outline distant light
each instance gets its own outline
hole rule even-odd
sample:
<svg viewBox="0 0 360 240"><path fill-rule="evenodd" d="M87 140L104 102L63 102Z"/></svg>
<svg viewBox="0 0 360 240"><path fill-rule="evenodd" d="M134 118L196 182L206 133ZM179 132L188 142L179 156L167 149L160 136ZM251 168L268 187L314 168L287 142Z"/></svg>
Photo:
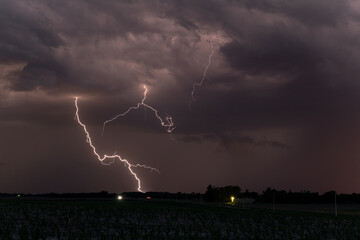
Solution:
<svg viewBox="0 0 360 240"><path fill-rule="evenodd" d="M232 195L231 200L231 202L234 203L235 196L234 198Z"/></svg>
<svg viewBox="0 0 360 240"><path fill-rule="evenodd" d="M147 198L146 196L146 199L150 199L152 198L148 196Z"/></svg>
<svg viewBox="0 0 360 240"><path fill-rule="evenodd" d="M119 195L117 198L118 200L122 200L123 197Z"/></svg>
<svg viewBox="0 0 360 240"><path fill-rule="evenodd" d="M18 198L22 196L20 195L19 193L17 196Z"/></svg>

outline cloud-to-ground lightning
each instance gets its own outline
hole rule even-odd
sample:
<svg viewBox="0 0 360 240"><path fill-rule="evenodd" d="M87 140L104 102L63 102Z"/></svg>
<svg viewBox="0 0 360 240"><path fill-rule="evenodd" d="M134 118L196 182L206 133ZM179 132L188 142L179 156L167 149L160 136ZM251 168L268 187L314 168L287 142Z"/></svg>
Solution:
<svg viewBox="0 0 360 240"><path fill-rule="evenodd" d="M167 132L171 134L174 129L175 129L173 121L171 116L166 116L164 120L160 115L159 116L158 110L149 105L145 103L147 96L148 89L146 85L143 85L144 89L144 95L142 101L140 102L135 106L130 107L129 109L124 112L119 114L108 120L103 123L102 134L103 135L105 128L106 124L111 122L115 120L120 117L122 117L129 113L129 112L133 110L137 110L140 106L142 106L153 111L153 112L156 117L160 122L161 126L163 126L166 130Z"/></svg>
<svg viewBox="0 0 360 240"><path fill-rule="evenodd" d="M79 115L78 98L77 96L75 99L76 114L75 112L75 119L82 127L86 135L86 140L92 149L94 154L101 163L105 165L109 165L112 163L117 159L124 163L125 165L136 180L138 184L138 191L143 192L142 188L141 187L141 181L137 175L133 170L132 168L140 167L148 169L159 172L157 169L145 165L137 164L132 164L127 160L123 158L119 155L115 153L112 155L107 155L105 154L101 157L99 153L97 152L96 148L92 142L92 140L88 131L85 124L81 122ZM108 159L109 159L113 160L109 163L107 163L104 161Z"/></svg>
<svg viewBox="0 0 360 240"><path fill-rule="evenodd" d="M193 84L193 88L191 94L190 107L192 102L196 101L195 94L196 88L202 86L202 85L207 77L207 73L209 68L210 67L212 58L214 54L215 49L215 45L218 41L219 40L215 37L214 37L207 41L209 41L210 42L211 50L210 54L208 58L208 62L203 73L203 75L200 81Z"/></svg>
<svg viewBox="0 0 360 240"><path fill-rule="evenodd" d="M136 180L138 184L138 191L142 192L140 180L132 168L139 167L150 169L150 170L160 172L156 169L145 165L137 164L135 165L130 163L129 161L123 158L115 152L113 155L108 155L104 154L103 157L100 156L92 142L90 135L87 129L85 124L80 121L78 103L78 99L76 96L75 101L76 113L75 118L82 127L86 135L86 140L89 144L98 160L105 165L109 165L115 162L116 158L125 164L125 165ZM171 134L175 128L174 123L171 116L167 116L164 118L159 115L159 111L145 102L147 98L148 89L146 85L143 85L144 91L143 97L141 101L136 104L136 105L129 108L124 112L117 115L108 120L106 120L103 124L101 135L103 135L105 130L106 124L110 123L120 117L127 115L130 111L139 109L142 105L145 108L149 109L153 112L155 116L160 122L161 126L165 128L167 132L171 135ZM215 48L215 44L219 41L215 36L209 40L211 48L211 52L208 58L208 62L203 73L202 79L198 82L193 84L193 88L191 94L191 99L190 104L196 100L195 95L196 88L201 86L204 82L207 77L207 73L210 66L212 58L214 54ZM111 159L113 161L106 162L107 159Z"/></svg>

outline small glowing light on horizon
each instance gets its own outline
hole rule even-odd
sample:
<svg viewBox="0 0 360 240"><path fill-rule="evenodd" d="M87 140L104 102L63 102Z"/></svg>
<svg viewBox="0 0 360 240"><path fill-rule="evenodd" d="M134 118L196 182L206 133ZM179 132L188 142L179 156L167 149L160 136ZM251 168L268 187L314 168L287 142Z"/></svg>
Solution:
<svg viewBox="0 0 360 240"><path fill-rule="evenodd" d="M235 197L231 196L231 202L234 203L234 201Z"/></svg>
<svg viewBox="0 0 360 240"><path fill-rule="evenodd" d="M122 200L123 197L119 195L117 198L118 200Z"/></svg>

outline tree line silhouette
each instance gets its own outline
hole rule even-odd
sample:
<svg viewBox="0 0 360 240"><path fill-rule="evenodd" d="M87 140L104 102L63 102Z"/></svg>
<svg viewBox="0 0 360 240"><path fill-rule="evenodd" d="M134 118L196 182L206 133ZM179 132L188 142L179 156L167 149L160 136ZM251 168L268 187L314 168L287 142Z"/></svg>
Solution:
<svg viewBox="0 0 360 240"><path fill-rule="evenodd" d="M175 193L165 192L148 192L144 193L140 192L123 192L121 195L125 197L134 198L145 198L162 199L166 199L185 200L202 200L203 198L203 194L199 193L191 192L193 193L185 193L179 192Z"/></svg>
<svg viewBox="0 0 360 240"><path fill-rule="evenodd" d="M120 194L125 198L142 199L150 198L151 199L188 200L199 201L203 200L209 202L219 202L223 203L231 201L231 197L246 199L250 199L255 203L272 203L274 200L277 203L292 203L297 204L320 203L334 203L335 197L336 196L337 203L360 203L360 193L344 194L338 194L334 191L330 191L320 194L318 192L302 191L297 192L281 190L277 190L269 187L261 193L251 192L249 190L241 191L240 186L229 186L217 187L209 184L205 193L185 193L179 192L175 193L165 192L148 192L144 193L140 192L124 192ZM37 197L42 198L85 198L112 199L117 199L118 194L105 191L100 192L86 193L56 193L36 194L0 193L0 197L11 198Z"/></svg>
<svg viewBox="0 0 360 240"><path fill-rule="evenodd" d="M334 191L330 191L320 194L317 192L303 191L297 192L281 190L277 190L269 187L259 195L257 192L251 192L247 190L242 193L240 187L236 186L216 187L209 185L205 194L204 195L204 200L211 202L229 202L232 195L233 196L239 198L249 198L253 199L254 203L272 203L274 200L277 203L292 203L297 204L320 203L334 203L336 197L337 203L360 203L360 193L344 194L338 194Z"/></svg>

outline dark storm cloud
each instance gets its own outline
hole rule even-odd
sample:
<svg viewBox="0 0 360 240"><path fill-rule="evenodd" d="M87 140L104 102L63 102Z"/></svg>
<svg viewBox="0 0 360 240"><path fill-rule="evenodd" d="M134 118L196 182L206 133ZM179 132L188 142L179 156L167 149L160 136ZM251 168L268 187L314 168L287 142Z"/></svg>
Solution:
<svg viewBox="0 0 360 240"><path fill-rule="evenodd" d="M15 73L11 76L13 88L17 90L30 90L37 86L53 86L58 79L58 75L62 74L58 66L63 63L56 63L52 55L52 49L59 47L63 44L62 40L54 30L51 22L43 15L38 12L38 14L32 12L26 9L26 3L19 1L1 1L0 16L0 25L2 30L0 36L0 63L4 64L19 63L27 63L26 67L20 72Z"/></svg>
<svg viewBox="0 0 360 240"><path fill-rule="evenodd" d="M228 147L233 143L247 144L257 146L267 146L279 148L289 148L289 146L280 142L276 141L262 140L256 140L253 138L246 136L239 136L228 134L230 135L221 135L217 137L220 139L221 144L222 144L226 147Z"/></svg>
<svg viewBox="0 0 360 240"><path fill-rule="evenodd" d="M341 156L343 150L335 149L337 145L343 148L349 140L345 133L351 132L349 125L358 128L360 101L359 89L360 65L359 7L357 2L349 0L319 1L301 0L287 1L283 0L193 1L84 1L22 1L0 0L0 122L5 130L13 121L13 132L8 136L21 136L21 126L31 125L52 127L61 126L72 126L74 106L71 97L80 96L79 103L82 118L87 124L101 128L102 122L136 104L143 98L143 83L149 86L147 103L159 109L161 116L171 115L176 125L174 136L180 138L179 145L187 145L189 156L182 152L177 158L191 159L191 153L217 145L227 148L254 146L258 155L240 156L250 164L258 163L262 159L285 159L281 163L271 165L283 173L297 165L309 170L311 163L320 167L327 162L319 156ZM146 134L166 133L152 113L141 109L111 123L105 133L112 137L117 126L133 127ZM203 85L196 89L196 100L189 111L189 101L193 83L200 81L211 51L210 42L215 37L218 41L214 47L214 54ZM356 147L351 145L346 156L355 159ZM174 154L165 151L161 151L168 160ZM220 158L230 161L231 157L222 152ZM199 167L206 162L199 156ZM353 139L360 138L355 129ZM278 157L275 153L280 152L286 156Z"/></svg>
<svg viewBox="0 0 360 240"><path fill-rule="evenodd" d="M222 52L230 64L236 69L245 71L250 74L286 74L290 76L294 74L300 74L304 71L311 71L311 69L316 67L320 62L324 60L322 56L318 53L318 49L316 46L312 46L312 42L307 42L301 39L301 34L295 34L291 32L284 31L278 27L274 27L266 30L260 34L252 41L241 43L237 41L231 42L222 47Z"/></svg>
<svg viewBox="0 0 360 240"><path fill-rule="evenodd" d="M202 138L201 137L193 136L185 136L180 139L180 140L185 142L188 143L200 143L202 142Z"/></svg>
<svg viewBox="0 0 360 240"><path fill-rule="evenodd" d="M0 36L1 48L1 61L6 63L13 61L28 61L38 59L43 59L49 57L51 54L46 52L51 50L52 46L54 48L61 46L63 42L56 32L53 25L44 15L39 12L32 12L27 9L26 2L18 1L6 1L4 0L0 2L1 6L0 13L2 32Z"/></svg>
<svg viewBox="0 0 360 240"><path fill-rule="evenodd" d="M284 0L266 1L254 0L256 1L248 0L241 0L238 2L245 6L250 10L255 9L276 14L284 15L292 19L297 20L310 26L310 27L326 25L324 26L334 26L338 24L343 23L347 19L350 8L348 1L329 1L325 0L313 1L309 0L299 1L288 1Z"/></svg>
<svg viewBox="0 0 360 240"><path fill-rule="evenodd" d="M330 36L323 34L319 26L330 26L339 27L339 35L342 27L335 24L343 19L352 17L349 3L345 1L315 1L273 1L269 2L255 1L232 1L226 2L216 1L198 2L191 5L189 1L160 2L156 1L150 4L143 1L125 2L110 1L102 2L87 2L83 1L59 3L55 1L41 2L16 2L2 0L1 20L2 33L0 37L0 54L3 62L26 62L26 67L11 81L14 90L30 90L38 86L45 88L66 84L109 91L109 83L113 84L112 89L129 88L129 82L139 82L139 77L128 69L124 69L125 78L112 69L109 73L109 61L133 61L145 67L143 70L145 75L151 76L149 70L165 68L170 69L181 85L183 75L177 75L175 68L187 73L192 70L182 61L167 61L174 57L191 60L180 52L172 50L166 52L167 56L150 41L158 41L158 45L168 44L169 31L174 31L172 35L185 34L174 27L175 22L190 32L184 35L192 36L191 30L198 31L202 27L206 30L213 25L217 29L226 31L232 39L220 49L232 68L251 74L268 75L287 73L287 78L296 78L302 71L317 67L326 60L332 61L340 50L334 49L340 42L334 42L329 46L321 47L323 39ZM144 40L133 46L119 47L119 55L104 62L90 63L97 59L102 60L106 50L99 48L102 42L118 38L128 39L130 33L141 38L145 35ZM151 23L155 17L165 17L166 21L158 26ZM253 22L240 22L248 16L252 18ZM271 22L277 16L282 16L284 20ZM152 34L158 34L162 38L152 39ZM264 23L264 18L268 13L270 21ZM298 21L310 24L298 26ZM235 9L243 14L232 14ZM261 11L253 14L249 9ZM79 53L79 45L85 46ZM72 47L76 47L76 51L70 52ZM140 56L134 50L144 53ZM332 48L331 52L327 54L328 48ZM84 58L93 60L83 62ZM80 78L88 79L84 83ZM132 45L131 41L124 44Z"/></svg>
<svg viewBox="0 0 360 240"><path fill-rule="evenodd" d="M57 85L59 81L66 79L66 69L60 64L53 60L48 59L48 62L37 61L33 61L29 63L19 72L15 72L8 77L12 80L13 89L20 91L26 91L31 90L38 86L42 86L46 88L51 87Z"/></svg>
<svg viewBox="0 0 360 240"><path fill-rule="evenodd" d="M198 30L199 32L199 29L197 25L191 21L182 17L179 17L178 22L177 20L178 24L179 24L188 30Z"/></svg>
<svg viewBox="0 0 360 240"><path fill-rule="evenodd" d="M247 136L241 136L233 134L206 134L202 136L186 136L180 139L182 141L189 143L201 143L205 141L214 142L218 143L222 146L226 148L230 148L230 146L234 143L238 143L241 145L248 145L261 147L262 146L267 146L279 148L287 148L291 147L287 145L277 141L261 140L257 140L251 137Z"/></svg>
<svg viewBox="0 0 360 240"><path fill-rule="evenodd" d="M31 90L38 86L43 88L62 87L63 83L87 88L100 87L109 90L100 83L93 83L99 81L95 77L106 79L110 78L102 68L107 67L100 63L93 66L82 66L78 64L90 57L85 53L88 52L95 60L102 53L91 53L101 41L121 36L122 37L129 33L138 33L155 32L155 29L145 29L146 24L136 17L138 11L145 6L134 7L127 3L119 3L115 1L103 3L80 1L75 3L65 2L61 4L55 1L49 1L45 3L40 1L29 2L23 1L0 1L1 7L0 13L1 21L0 26L2 30L0 37L0 62L4 64L19 63L27 64L20 72L16 72L11 75L11 85L14 90ZM76 57L74 52L69 52L69 47L89 44ZM88 78L87 84L80 82L78 78Z"/></svg>
<svg viewBox="0 0 360 240"><path fill-rule="evenodd" d="M7 1L3 0L1 9L0 60L3 64L23 63L24 67L8 74L9 88L18 91L30 91L39 87L52 93L65 91L109 93L114 96L124 94L132 98L130 102L135 102L142 94L137 88L140 82L156 86L158 95L152 96L154 103L166 112L170 109L180 122L178 132L201 128L205 135L211 130L228 131L226 122L230 121L233 127L243 127L245 120L260 127L275 123L282 117L285 121L294 120L294 113L310 117L322 107L330 114L340 106L355 99L356 77L360 75L358 63L357 46L359 35L350 23L358 21L350 1L269 1L217 1L197 2L183 1L153 2L137 1L129 2L107 1L45 2ZM210 48L199 50L200 37L205 36L213 31L226 39L220 45L213 60L228 68L226 75L210 65L209 80L197 92L204 101L195 102L195 108L202 114L183 118L187 113L185 108L192 83L199 80ZM202 121L200 117L209 115L215 121ZM171 88L167 84L170 76L175 83ZM163 92L170 92L178 101L173 100ZM201 56L205 61L193 64ZM166 69L167 73L160 75L156 72ZM229 89L219 93L219 87ZM231 106L236 101L237 109ZM204 102L211 107L204 108ZM202 124L191 124L186 121L193 122ZM337 103L332 107L328 103ZM220 62L221 56L226 61ZM266 117L269 121L262 121Z"/></svg>

